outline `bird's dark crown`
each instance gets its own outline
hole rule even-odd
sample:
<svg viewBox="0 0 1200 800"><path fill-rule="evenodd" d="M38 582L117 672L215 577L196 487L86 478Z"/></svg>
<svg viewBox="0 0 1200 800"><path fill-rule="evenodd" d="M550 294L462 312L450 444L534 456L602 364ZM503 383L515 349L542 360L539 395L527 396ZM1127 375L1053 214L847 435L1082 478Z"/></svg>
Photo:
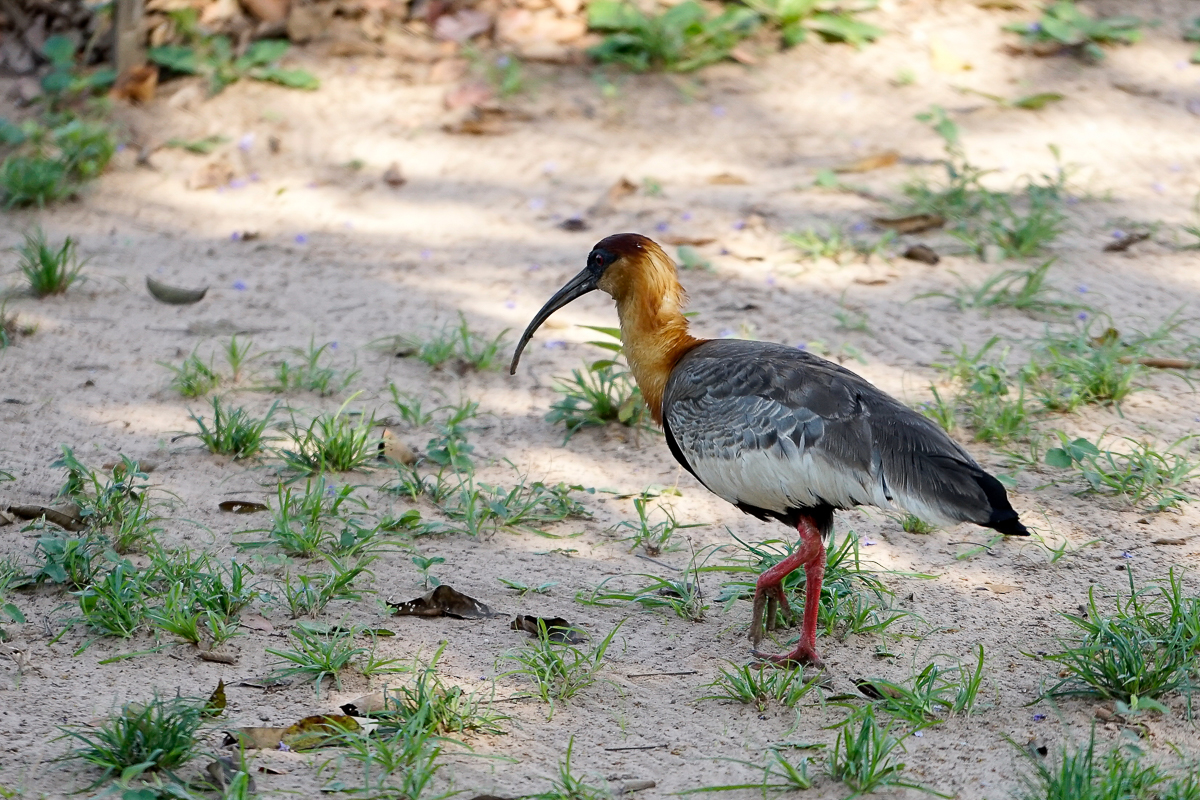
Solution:
<svg viewBox="0 0 1200 800"><path fill-rule="evenodd" d="M606 237L596 244L589 255L587 262L588 269L598 278L611 265L622 258L639 256L645 252L648 244L653 245L652 241L639 234L633 233L620 233Z"/></svg>

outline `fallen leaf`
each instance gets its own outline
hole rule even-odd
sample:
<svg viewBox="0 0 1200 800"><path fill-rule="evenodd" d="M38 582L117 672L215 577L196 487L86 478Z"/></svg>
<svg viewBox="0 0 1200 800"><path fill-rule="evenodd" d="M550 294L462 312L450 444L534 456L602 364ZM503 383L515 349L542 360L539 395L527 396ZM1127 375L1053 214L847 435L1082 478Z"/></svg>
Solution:
<svg viewBox="0 0 1200 800"><path fill-rule="evenodd" d="M229 665L237 665L237 656L231 653L221 651L201 650L199 653L199 658L207 662L218 663Z"/></svg>
<svg viewBox="0 0 1200 800"><path fill-rule="evenodd" d="M249 629L268 633L273 631L274 627L272 623L260 614L253 612L248 612L241 615L239 619L240 625Z"/></svg>
<svg viewBox="0 0 1200 800"><path fill-rule="evenodd" d="M235 172L233 167L227 156L223 154L197 168L189 177L186 182L187 188L195 191L207 189L225 185L233 179Z"/></svg>
<svg viewBox="0 0 1200 800"><path fill-rule="evenodd" d="M934 214L917 214L893 218L876 217L872 219L873 224L883 228L893 230L901 234L919 233L927 230L939 228L944 225L945 220L942 216Z"/></svg>
<svg viewBox="0 0 1200 800"><path fill-rule="evenodd" d="M314 749L325 744L332 738L347 732L354 732L360 730L360 724L351 716L327 714L305 717L285 729L280 742L293 750Z"/></svg>
<svg viewBox="0 0 1200 800"><path fill-rule="evenodd" d="M408 182L404 176L398 163L393 161L385 171L382 176L383 182L388 186L395 189L403 186Z"/></svg>
<svg viewBox="0 0 1200 800"><path fill-rule="evenodd" d="M619 796L657 787L656 781L652 780L628 780L622 782L617 788L615 794Z"/></svg>
<svg viewBox="0 0 1200 800"><path fill-rule="evenodd" d="M157 65L142 65L127 69L117 78L110 92L110 97L114 99L143 104L151 101L155 94L159 75Z"/></svg>
<svg viewBox="0 0 1200 800"><path fill-rule="evenodd" d="M581 217L575 216L566 219L559 223L558 227L564 231L573 232L580 232L588 230L590 226L586 220Z"/></svg>
<svg viewBox="0 0 1200 800"><path fill-rule="evenodd" d="M448 110L454 110L462 108L472 108L482 106L494 100L494 92L488 85L477 82L470 82L448 90L443 98L443 105Z"/></svg>
<svg viewBox="0 0 1200 800"><path fill-rule="evenodd" d="M759 59L744 43L733 48L729 53L729 57L742 64L748 66L755 66L759 64Z"/></svg>
<svg viewBox="0 0 1200 800"><path fill-rule="evenodd" d="M1146 240L1150 238L1150 233L1146 232L1133 232L1125 235L1114 241L1110 242L1104 246L1103 251L1108 252L1122 252L1126 251L1133 245Z"/></svg>
<svg viewBox="0 0 1200 800"><path fill-rule="evenodd" d="M862 694L870 699L883 699L885 696L894 699L898 698L902 695L896 689L886 684L881 682L877 684L869 680L859 679L854 679L853 682Z"/></svg>
<svg viewBox="0 0 1200 800"><path fill-rule="evenodd" d="M617 204L624 198L636 192L638 186L626 178L622 177L614 183L588 211L588 216L606 215L615 212Z"/></svg>
<svg viewBox="0 0 1200 800"><path fill-rule="evenodd" d="M1014 107L1029 110L1040 110L1050 103L1054 103L1066 99L1064 95L1053 92L1045 92L1024 96L1011 102L1010 105Z"/></svg>
<svg viewBox="0 0 1200 800"><path fill-rule="evenodd" d="M227 701L223 679L219 679L218 685L210 696L204 707L204 716L209 717L213 717L220 716L224 711L227 705Z"/></svg>
<svg viewBox="0 0 1200 800"><path fill-rule="evenodd" d="M906 249L903 254L903 258L916 261L930 265L936 265L940 260L940 256L931 248L923 244L915 244Z"/></svg>
<svg viewBox="0 0 1200 800"><path fill-rule="evenodd" d="M708 183L715 185L745 185L749 182L740 176L729 172L725 172L709 177Z"/></svg>
<svg viewBox="0 0 1200 800"><path fill-rule="evenodd" d="M707 245L716 241L715 237L699 237L679 235L667 235L662 238L663 242L670 245L698 247Z"/></svg>
<svg viewBox="0 0 1200 800"><path fill-rule="evenodd" d="M1179 369L1188 370L1200 368L1200 362L1184 359L1165 357L1142 357L1137 359L1137 363L1148 367L1164 369ZM1120 358L1121 363L1128 363L1126 358Z"/></svg>
<svg viewBox="0 0 1200 800"><path fill-rule="evenodd" d="M74 506L50 507L35 505L14 505L7 508L8 512L18 518L25 520L34 520L43 517L49 522L68 531L75 532L84 531L88 527L79 516L79 508Z"/></svg>
<svg viewBox="0 0 1200 800"><path fill-rule="evenodd" d="M901 154L895 150L888 150L862 157L853 162L834 167L833 172L838 173L863 173L888 167L898 163Z"/></svg>
<svg viewBox="0 0 1200 800"><path fill-rule="evenodd" d="M16 517L5 510L0 509L0 527L1 527L15 523Z"/></svg>
<svg viewBox="0 0 1200 800"><path fill-rule="evenodd" d="M899 276L892 273L885 273L883 274L876 274L866 275L854 278L853 282L860 285L875 286L886 285Z"/></svg>
<svg viewBox="0 0 1200 800"><path fill-rule="evenodd" d="M438 17L434 26L434 31L437 38L448 41L465 42L477 35L488 32L492 26L492 19L489 14L475 9L463 8L452 14L444 14Z"/></svg>
<svg viewBox="0 0 1200 800"><path fill-rule="evenodd" d="M289 18L290 0L240 0L242 5L255 17L262 22L273 24L283 23Z"/></svg>
<svg viewBox="0 0 1200 800"><path fill-rule="evenodd" d="M578 644L586 641L587 634L562 617L545 618L528 615L519 615L513 619L509 629L527 632L536 638L539 634L541 626L545 628L548 640L557 643Z"/></svg>
<svg viewBox="0 0 1200 800"><path fill-rule="evenodd" d="M937 71L945 73L954 73L971 70L973 68L971 64L952 50L944 43L937 39L931 39L929 46L930 57L933 68Z"/></svg>
<svg viewBox="0 0 1200 800"><path fill-rule="evenodd" d="M1158 538L1151 541L1152 545L1177 546L1187 544L1188 537L1182 537L1180 538Z"/></svg>
<svg viewBox="0 0 1200 800"><path fill-rule="evenodd" d="M489 607L481 602L459 592L446 584L442 584L424 595L407 602L396 603L388 602L388 606L392 608L394 615L403 616L437 617L446 616L462 619L490 618L496 615Z"/></svg>
<svg viewBox="0 0 1200 800"><path fill-rule="evenodd" d="M996 583L985 583L985 586L994 593L999 594L1005 594L1017 591L1023 591L1023 587Z"/></svg>
<svg viewBox="0 0 1200 800"><path fill-rule="evenodd" d="M250 514L268 511L269 507L264 504L252 501L234 500L222 501L218 506L221 511L237 514Z"/></svg>

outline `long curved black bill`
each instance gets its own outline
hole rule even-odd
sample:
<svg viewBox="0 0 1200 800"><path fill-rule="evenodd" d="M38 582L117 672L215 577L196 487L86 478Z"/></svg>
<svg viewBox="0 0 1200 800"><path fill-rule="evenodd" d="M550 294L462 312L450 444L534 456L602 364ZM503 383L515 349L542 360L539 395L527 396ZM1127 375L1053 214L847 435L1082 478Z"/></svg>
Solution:
<svg viewBox="0 0 1200 800"><path fill-rule="evenodd" d="M510 374L514 374L523 350L538 328L556 311L581 296L597 289L595 276L590 269L584 269L551 297L530 322L519 340L510 365Z"/></svg>

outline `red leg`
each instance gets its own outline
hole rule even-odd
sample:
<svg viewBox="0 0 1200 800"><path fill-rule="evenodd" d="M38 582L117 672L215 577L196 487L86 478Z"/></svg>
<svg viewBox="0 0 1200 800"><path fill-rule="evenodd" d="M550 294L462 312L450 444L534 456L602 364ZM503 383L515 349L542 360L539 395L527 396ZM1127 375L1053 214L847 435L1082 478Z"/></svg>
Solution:
<svg viewBox="0 0 1200 800"><path fill-rule="evenodd" d="M826 560L826 554L820 532L810 518L802 517L798 526L800 541L791 555L762 574L757 581L751 630L751 641L757 646L763 633L762 614L765 606L769 606L770 614L765 628L774 629L775 601L782 600L785 610L790 614L782 585L783 578L802 565L806 572L805 604L799 644L790 654L773 655L752 651L755 656L780 664L798 662L821 666L822 661L816 651L815 640L821 588Z"/></svg>

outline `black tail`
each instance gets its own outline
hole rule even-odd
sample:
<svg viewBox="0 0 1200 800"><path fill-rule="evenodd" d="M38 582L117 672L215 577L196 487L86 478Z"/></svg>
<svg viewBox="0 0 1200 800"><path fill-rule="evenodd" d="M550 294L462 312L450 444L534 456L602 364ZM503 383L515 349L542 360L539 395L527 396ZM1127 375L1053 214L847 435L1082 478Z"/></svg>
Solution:
<svg viewBox="0 0 1200 800"><path fill-rule="evenodd" d="M976 481L983 490L992 509L988 521L981 524L1009 536L1027 536L1031 534L1020 521L1018 515L1009 502L1005 488L996 478L981 470L976 477Z"/></svg>

